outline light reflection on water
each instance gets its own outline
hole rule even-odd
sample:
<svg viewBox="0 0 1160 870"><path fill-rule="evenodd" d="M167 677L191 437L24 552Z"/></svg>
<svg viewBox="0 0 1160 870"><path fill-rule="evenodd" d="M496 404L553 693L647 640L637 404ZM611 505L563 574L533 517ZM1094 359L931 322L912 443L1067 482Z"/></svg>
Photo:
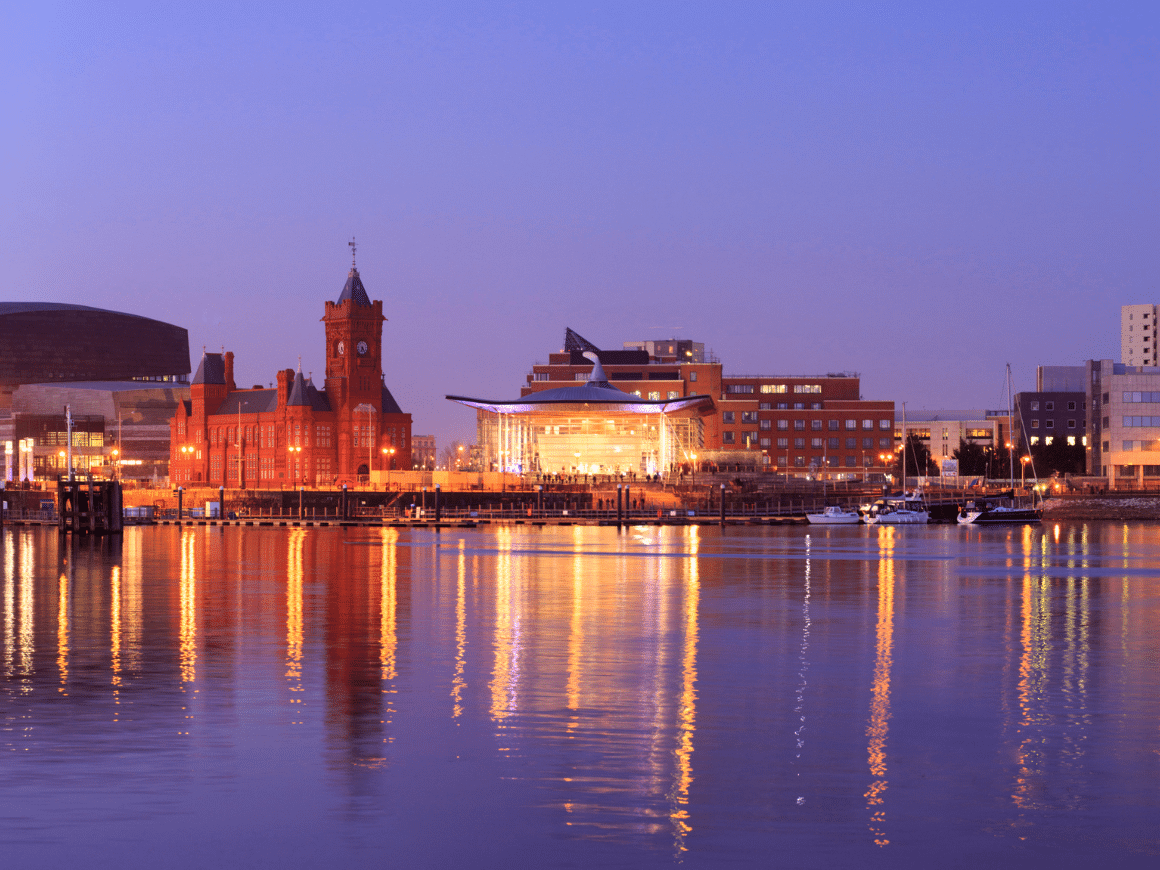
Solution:
<svg viewBox="0 0 1160 870"><path fill-rule="evenodd" d="M1096 524L1013 528L697 528L500 527L481 530L132 528L119 541L59 538L54 531L16 527L0 536L3 663L0 792L6 796L0 856L43 867L98 851L131 868L184 843L166 865L243 864L238 849L287 866L332 866L377 859L427 866L756 864L780 853L800 866L1019 864L1035 856L1078 867L1113 855L1120 866L1158 861L1160 536L1151 527Z"/></svg>

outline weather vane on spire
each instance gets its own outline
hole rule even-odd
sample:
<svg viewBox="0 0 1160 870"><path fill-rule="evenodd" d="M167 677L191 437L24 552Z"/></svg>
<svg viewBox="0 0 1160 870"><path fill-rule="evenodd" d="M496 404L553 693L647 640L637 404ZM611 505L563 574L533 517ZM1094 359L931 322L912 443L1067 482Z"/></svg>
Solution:
<svg viewBox="0 0 1160 870"><path fill-rule="evenodd" d="M352 269L356 268L356 257L357 247L354 235L351 240L348 244L352 250Z"/></svg>

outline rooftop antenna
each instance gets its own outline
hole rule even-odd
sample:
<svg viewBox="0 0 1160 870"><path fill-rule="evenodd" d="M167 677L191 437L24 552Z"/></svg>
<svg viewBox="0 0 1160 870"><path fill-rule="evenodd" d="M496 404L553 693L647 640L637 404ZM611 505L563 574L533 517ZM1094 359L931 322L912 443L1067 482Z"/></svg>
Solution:
<svg viewBox="0 0 1160 870"><path fill-rule="evenodd" d="M357 246L354 235L351 240L348 244L352 251L352 270L356 268L356 258Z"/></svg>

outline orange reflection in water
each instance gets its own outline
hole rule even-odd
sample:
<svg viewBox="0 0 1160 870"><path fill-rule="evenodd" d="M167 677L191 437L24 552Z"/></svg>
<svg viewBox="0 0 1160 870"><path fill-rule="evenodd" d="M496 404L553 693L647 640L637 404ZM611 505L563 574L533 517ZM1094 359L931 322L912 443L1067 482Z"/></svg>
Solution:
<svg viewBox="0 0 1160 870"><path fill-rule="evenodd" d="M864 796L871 814L869 828L877 846L886 846L890 842L884 831L885 819L884 794L888 787L886 745L889 728L893 630L894 588L895 582L893 552L895 544L895 530L893 526L878 525L879 558L878 565L878 616L876 628L876 655L869 723L867 729L869 770L873 779Z"/></svg>
<svg viewBox="0 0 1160 870"><path fill-rule="evenodd" d="M515 598L517 591L512 575L512 530L502 526L495 531L498 552L496 562L496 617L494 646L495 650L493 674L490 688L491 698L491 717L498 722L502 722L516 706L515 692L519 666L518 659L519 605Z"/></svg>
<svg viewBox="0 0 1160 870"><path fill-rule="evenodd" d="M379 657L380 661L380 678L385 681L395 679L397 675L397 583L398 529L384 527L381 531L380 603Z"/></svg>
<svg viewBox="0 0 1160 870"><path fill-rule="evenodd" d="M119 691L121 684L121 673L122 669L121 654L122 639L121 634L121 566L113 566L110 573L110 665L112 672L112 684L114 688L114 703L119 704Z"/></svg>
<svg viewBox="0 0 1160 870"><path fill-rule="evenodd" d="M452 681L451 695L452 701L452 718L458 718L463 714L462 697L465 686L466 632L466 564L465 541L460 539L458 548L456 602L456 625L455 632L456 644L455 663Z"/></svg>
<svg viewBox="0 0 1160 870"><path fill-rule="evenodd" d="M196 678L197 645L196 600L196 533L193 528L183 527L181 538L181 549L179 591L180 608L179 629L180 644L179 655L181 678L182 683L193 683Z"/></svg>
<svg viewBox="0 0 1160 870"><path fill-rule="evenodd" d="M286 627L286 668L285 675L289 685L290 705L303 705L302 669L303 647L303 551L307 531L301 528L295 528L289 534L287 558ZM301 708L296 706L291 724L303 725Z"/></svg>
<svg viewBox="0 0 1160 870"><path fill-rule="evenodd" d="M677 711L674 785L670 795L670 819L673 829L676 851L687 852L686 837L692 830L688 809L689 791L693 781L692 762L696 716L697 649L698 641L698 620L700 601L700 577L698 555L700 526L689 526L688 544L690 556L684 582L681 673L681 686Z"/></svg>
<svg viewBox="0 0 1160 870"><path fill-rule="evenodd" d="M69 651L69 581L66 574L62 573L59 578L57 634L57 643L58 649L57 662L60 684L59 689L61 693L67 694L68 665Z"/></svg>

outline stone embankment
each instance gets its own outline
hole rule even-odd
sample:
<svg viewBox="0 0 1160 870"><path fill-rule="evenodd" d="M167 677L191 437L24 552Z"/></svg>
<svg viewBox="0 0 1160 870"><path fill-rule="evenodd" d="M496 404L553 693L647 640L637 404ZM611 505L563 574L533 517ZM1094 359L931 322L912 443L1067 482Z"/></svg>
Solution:
<svg viewBox="0 0 1160 870"><path fill-rule="evenodd" d="M1070 520L1160 520L1160 494L1152 495L1141 493L1109 493L1105 494L1070 494L1049 498L1044 503L1043 521Z"/></svg>

